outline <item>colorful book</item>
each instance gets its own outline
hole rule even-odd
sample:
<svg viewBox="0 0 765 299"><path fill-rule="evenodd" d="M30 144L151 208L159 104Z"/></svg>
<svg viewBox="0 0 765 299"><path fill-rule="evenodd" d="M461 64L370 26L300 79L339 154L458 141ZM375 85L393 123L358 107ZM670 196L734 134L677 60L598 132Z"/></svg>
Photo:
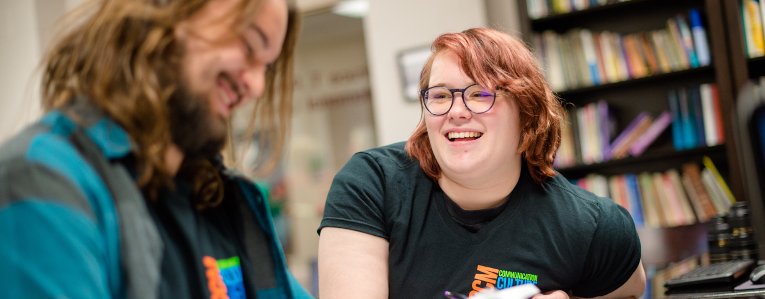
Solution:
<svg viewBox="0 0 765 299"><path fill-rule="evenodd" d="M690 149L698 146L695 118L689 98L687 88L680 88L677 93L680 111L680 120L682 123L684 149Z"/></svg>
<svg viewBox="0 0 765 299"><path fill-rule="evenodd" d="M700 66L705 66L710 64L711 60L707 38L705 29L702 23L699 11L695 7L689 11L690 24L693 37L694 46L696 53L697 58Z"/></svg>
<svg viewBox="0 0 765 299"><path fill-rule="evenodd" d="M665 182L664 173L658 172L654 172L652 178L656 191L656 198L658 199L658 203L657 207L663 219L662 224L663 227L674 227L682 224L682 221L677 217L681 212L681 208L678 202L671 197L667 189L670 187Z"/></svg>
<svg viewBox="0 0 765 299"><path fill-rule="evenodd" d="M659 214L656 193L651 174L647 172L643 172L638 175L638 184L642 195L641 199L641 203L644 213L644 222L647 227L657 228L662 226L661 216Z"/></svg>
<svg viewBox="0 0 765 299"><path fill-rule="evenodd" d="M698 195L692 184L691 180L687 176L683 175L681 179L682 184L688 196L689 201L697 218L699 222L705 222L709 219L700 203L698 199Z"/></svg>
<svg viewBox="0 0 765 299"><path fill-rule="evenodd" d="M669 35L669 50L674 56L677 62L675 70L681 70L690 68L691 66L689 58L683 49L683 43L681 35L680 30L676 21L674 18L669 18L666 23Z"/></svg>
<svg viewBox="0 0 765 299"><path fill-rule="evenodd" d="M608 182L610 197L614 202L621 206L630 211L630 203L627 198L626 191L624 187L623 180L624 176L620 175L615 175L617 176L612 176L608 178Z"/></svg>
<svg viewBox="0 0 765 299"><path fill-rule="evenodd" d="M697 85L695 85L687 88L689 110L691 119L689 121L694 127L696 135L696 143L697 147L701 147L706 146L706 137L704 120L703 115L700 91L700 87Z"/></svg>
<svg viewBox="0 0 765 299"><path fill-rule="evenodd" d="M716 105L713 93L717 93L713 83L709 83L707 84L701 84L699 87L701 99L701 106L704 129L705 136L704 136L706 145L711 146L721 144L719 137L721 133L717 131L722 128L722 124L718 123L720 111L720 107Z"/></svg>
<svg viewBox="0 0 765 299"><path fill-rule="evenodd" d="M712 200L715 206L718 211L723 211L722 214L727 214L731 205L730 201L726 198L724 193L711 172L708 168L704 168L701 172L701 176L704 186L709 193Z"/></svg>
<svg viewBox="0 0 765 299"><path fill-rule="evenodd" d="M599 140L601 147L600 149L601 153L601 160L606 161L610 155L610 141L613 134L615 123L614 118L610 107L607 101L603 100L599 100L596 105L598 114L597 121L597 126L599 133Z"/></svg>
<svg viewBox="0 0 765 299"><path fill-rule="evenodd" d="M627 174L622 177L624 177L624 181L626 185L627 197L630 204L631 209L630 211L636 226L637 227L641 227L645 226L644 215L641 199L642 197L639 186L637 176L634 174Z"/></svg>
<svg viewBox="0 0 765 299"><path fill-rule="evenodd" d="M555 157L554 164L555 168L561 168L573 166L577 163L575 151L575 145L573 129L572 124L570 120L574 114L574 113L569 112L565 121L562 122L561 131L561 142Z"/></svg>
<svg viewBox="0 0 765 299"><path fill-rule="evenodd" d="M676 15L675 20L679 30L682 43L681 44L682 48L684 52L688 58L690 65L690 67L694 68L700 65L696 52L692 35L690 28L684 16L682 15Z"/></svg>
<svg viewBox="0 0 765 299"><path fill-rule="evenodd" d="M608 70L606 64L606 59L602 44L603 43L602 38L602 33L593 33L593 46L596 54L598 70L599 73L600 83L603 84L611 82L610 75L608 74Z"/></svg>
<svg viewBox="0 0 765 299"><path fill-rule="evenodd" d="M618 159L626 157L629 153L630 148L639 137L643 135L653 122L653 117L647 114L640 113L630 124L614 141L611 148L611 158Z"/></svg>
<svg viewBox="0 0 765 299"><path fill-rule="evenodd" d="M542 32L542 38L544 46L545 56L547 60L544 64L549 82L550 82L551 88L555 91L560 91L566 89L560 51L559 53L558 37L554 31L549 30Z"/></svg>
<svg viewBox="0 0 765 299"><path fill-rule="evenodd" d="M598 65L598 60L595 48L594 42L593 35L590 30L584 29L579 30L579 34L581 39L581 43L585 60L587 67L588 72L590 79L591 85L597 85L602 84L601 76Z"/></svg>
<svg viewBox="0 0 765 299"><path fill-rule="evenodd" d="M665 182L667 182L669 186L667 190L674 198L678 203L680 207L681 220L680 224L685 225L693 224L697 221L696 216L687 197L678 172L676 169L671 169L665 172Z"/></svg>
<svg viewBox="0 0 765 299"><path fill-rule="evenodd" d="M712 160L707 156L705 156L701 159L704 165L712 174L725 195L731 205L736 202L736 200L730 189L720 173Z"/></svg>
<svg viewBox="0 0 765 299"><path fill-rule="evenodd" d="M664 111L658 116L648 128L645 133L638 137L629 149L630 155L634 156L638 156L642 154L661 134L672 122L671 114L667 111Z"/></svg>
<svg viewBox="0 0 765 299"><path fill-rule="evenodd" d="M657 74L662 72L656 53L652 45L650 38L649 33L644 32L639 34L639 41L641 48L641 53L652 74Z"/></svg>
<svg viewBox="0 0 765 299"><path fill-rule="evenodd" d="M765 53L765 41L763 38L763 22L760 13L760 5L758 0L743 0L741 9L747 53L750 58L763 56Z"/></svg>
<svg viewBox="0 0 765 299"><path fill-rule="evenodd" d="M683 128L682 114L681 114L678 94L677 90L672 89L668 91L668 104L672 118L671 128L672 130L672 140L675 150L682 150L686 148L685 144L685 140L683 136L684 129Z"/></svg>
<svg viewBox="0 0 765 299"><path fill-rule="evenodd" d="M682 165L682 173L683 179L688 181L690 185L689 192L694 189L693 193L696 197L691 199L696 201L702 212L697 214L703 214L705 218L701 221L705 221L715 216L724 214L726 210L719 210L715 205L709 193L702 180L701 174L701 170L698 164L694 163L687 163Z"/></svg>
<svg viewBox="0 0 765 299"><path fill-rule="evenodd" d="M671 72L674 68L674 60L671 59L668 48L669 46L666 41L666 30L657 30L651 32L650 36L652 41L653 47L656 52L657 59L661 68L662 72L666 73Z"/></svg>

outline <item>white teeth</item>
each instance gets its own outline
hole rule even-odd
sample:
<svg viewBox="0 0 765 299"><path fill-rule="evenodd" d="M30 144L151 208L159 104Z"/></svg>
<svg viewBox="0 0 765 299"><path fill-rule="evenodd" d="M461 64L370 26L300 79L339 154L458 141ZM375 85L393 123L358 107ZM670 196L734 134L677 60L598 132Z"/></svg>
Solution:
<svg viewBox="0 0 765 299"><path fill-rule="evenodd" d="M447 136L449 139L468 138L477 138L479 137L483 134L479 132L449 132Z"/></svg>

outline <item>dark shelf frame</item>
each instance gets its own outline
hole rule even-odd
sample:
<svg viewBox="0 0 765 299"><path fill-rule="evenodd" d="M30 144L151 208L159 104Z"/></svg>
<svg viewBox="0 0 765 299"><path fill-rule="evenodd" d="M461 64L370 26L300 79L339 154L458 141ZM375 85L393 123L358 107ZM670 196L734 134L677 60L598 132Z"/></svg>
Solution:
<svg viewBox="0 0 765 299"><path fill-rule="evenodd" d="M709 147L702 147L686 150L677 151L672 148L661 148L648 151L643 155L636 157L630 157L591 164L584 164L558 169L558 171L569 179L583 177L587 174L592 173L602 173L606 174L619 173L626 173L634 171L622 171L629 169L639 169L642 165L669 160L674 161L666 165L679 165L685 162L692 161L701 161L700 157L709 156L713 158L718 158L724 155L725 151L725 145L716 145Z"/></svg>
<svg viewBox="0 0 765 299"><path fill-rule="evenodd" d="M555 92L558 96L563 98L600 91L641 85L659 81L694 75L710 74L714 72L714 68L710 66L699 67L658 74L637 78L621 81L603 84L571 89Z"/></svg>
<svg viewBox="0 0 765 299"><path fill-rule="evenodd" d="M564 20L581 18L595 15L603 13L619 13L625 10L647 4L653 2L660 2L656 0L631 0L631 1L611 3L604 5L595 6L582 10L575 10L570 12L558 14L553 14L539 18L529 20L533 27L546 27L545 24L557 22Z"/></svg>

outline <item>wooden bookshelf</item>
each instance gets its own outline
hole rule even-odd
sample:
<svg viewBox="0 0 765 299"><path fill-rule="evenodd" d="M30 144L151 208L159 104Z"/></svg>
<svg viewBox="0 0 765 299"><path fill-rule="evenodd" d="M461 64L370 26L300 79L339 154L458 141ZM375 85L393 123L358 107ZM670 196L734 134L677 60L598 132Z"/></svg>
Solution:
<svg viewBox="0 0 765 299"><path fill-rule="evenodd" d="M725 27L726 42L729 48L730 53L729 57L731 82L734 99L741 93L744 85L750 80L756 79L765 75L765 56L753 58L748 58L746 51L743 23L741 13L741 6L742 0L732 0L728 1L722 1L722 11L727 26ZM752 225L758 228L765 228L765 210L765 198L746 198L741 195L741 199L749 201L753 216L760 216L758 217L752 217ZM759 246L759 259L765 259L765 238L765 229L756 229L755 234L760 243ZM740 181L739 183L733 184L734 192L738 192L737 196L744 194L744 187ZM732 169L738 172L738 177L746 177L743 167ZM732 158L738 163L752 163L752 161L738 161L737 158ZM730 130L744 130L744 128L736 128L731 126Z"/></svg>
<svg viewBox="0 0 765 299"><path fill-rule="evenodd" d="M643 171L648 171L652 172L665 170L668 168L679 168L683 162L692 161L701 161L703 156L708 156L715 161L721 161L725 159L725 145L718 145L710 147L702 147L693 149L678 151L668 146L653 149L638 157L629 157L621 159L610 160L602 163L586 164L563 168L557 170L567 178L579 178L591 173L596 173L606 175L617 175L627 173L635 173Z"/></svg>
<svg viewBox="0 0 765 299"><path fill-rule="evenodd" d="M710 157L737 198L743 194L741 164L746 162L738 159L736 145L732 137L736 129L732 127L736 95L741 85L751 78L765 75L765 58L747 59L743 54L743 46L737 0L634 0L614 3L531 19L526 6L527 0L520 0L518 9L523 37L532 48L541 40L535 36L551 31L562 36L574 29L587 29L594 33L608 31L624 36L637 33L657 31L667 26L667 20L679 14L687 14L692 7L701 12L711 60L710 65L682 69L614 82L557 90L557 94L569 109L580 107L605 99L617 118L616 135L634 118L643 111L655 115L669 109L667 95L669 90L713 82L717 88L725 140L722 144L678 150L673 147L671 127L666 129L642 155L590 164L578 164L557 170L571 180L581 179L591 174L611 176L649 172L662 172L672 169L678 169L685 163L700 163L703 157ZM685 258L691 253L695 255L705 251L706 229L702 222L689 226L650 228L646 227L638 229L645 250L644 263L659 266ZM684 239L694 240L690 247L677 242Z"/></svg>
<svg viewBox="0 0 765 299"><path fill-rule="evenodd" d="M765 63L763 59L731 61L728 49L730 26L726 21L733 1L723 0L634 0L607 4L574 11L531 19L526 8L526 0L520 0L518 12L521 19L522 36L533 46L533 36L547 30L562 33L577 28L584 28L594 31L609 31L621 34L654 31L666 25L666 20L678 14L687 13L690 8L697 8L701 12L712 59L710 65L701 67L684 69L616 82L561 90L555 93L569 106L579 107L603 98L613 107L618 123L616 132L620 132L628 122L643 110L655 115L668 109L667 90L705 83L715 83L720 99L720 106L726 136L732 136L734 129L727 125L732 123L732 108L735 102L734 82L741 82L732 68L743 63L744 74L739 72L740 77L749 77L747 63ZM743 190L738 184L739 166L734 142L729 142L727 137L725 144L680 151L672 149L670 135L666 132L640 157L609 161L597 164L568 167L558 170L570 179L576 179L589 173L616 174L627 171L656 171L656 164L663 164L672 167L690 161L697 161L703 155L711 156L718 167L725 170L723 174L736 196ZM739 37L736 42L743 47ZM731 51L736 51L736 47L731 47Z"/></svg>

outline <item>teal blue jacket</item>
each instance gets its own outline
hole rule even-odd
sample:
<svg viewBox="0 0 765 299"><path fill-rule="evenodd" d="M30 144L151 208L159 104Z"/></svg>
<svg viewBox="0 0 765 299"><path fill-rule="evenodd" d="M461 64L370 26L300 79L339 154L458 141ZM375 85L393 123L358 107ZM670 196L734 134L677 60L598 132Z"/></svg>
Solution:
<svg viewBox="0 0 765 299"><path fill-rule="evenodd" d="M132 181L123 177L126 172L117 160L130 154L134 147L126 132L114 122L91 108L85 107L77 122L73 121L69 112L51 111L40 120L0 146L0 298L138 298L157 297L160 269L159 256L162 246L151 221L142 221L149 219L143 200ZM262 190L246 178L223 171L224 179L235 181L252 212L252 217L269 241L276 287L256 290L258 298L310 298L309 294L300 286L288 271L283 251L276 235L267 200ZM137 199L122 199L124 194L137 195Z"/></svg>

